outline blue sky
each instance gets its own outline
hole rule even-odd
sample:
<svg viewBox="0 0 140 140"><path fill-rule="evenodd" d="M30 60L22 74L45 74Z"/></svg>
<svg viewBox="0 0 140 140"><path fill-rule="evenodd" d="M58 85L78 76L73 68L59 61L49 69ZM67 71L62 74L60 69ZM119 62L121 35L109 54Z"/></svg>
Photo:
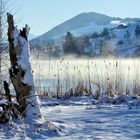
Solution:
<svg viewBox="0 0 140 140"><path fill-rule="evenodd" d="M14 6L14 9L17 22L19 26L22 26L27 23L27 24L31 26L31 33L38 35L42 34L49 30L55 26L71 18L80 13L85 12L96 12L104 14L115 17L139 17L140 19L140 0L11 0ZM19 19L23 19L19 21L18 22Z"/></svg>

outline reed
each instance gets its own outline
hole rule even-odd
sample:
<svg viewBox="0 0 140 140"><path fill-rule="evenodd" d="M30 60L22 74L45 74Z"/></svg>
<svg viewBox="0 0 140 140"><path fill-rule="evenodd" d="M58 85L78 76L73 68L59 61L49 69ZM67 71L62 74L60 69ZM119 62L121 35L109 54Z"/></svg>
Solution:
<svg viewBox="0 0 140 140"><path fill-rule="evenodd" d="M120 59L109 59L111 60L105 59L95 59L93 60L58 60L40 61L36 62L34 66L35 79L36 83L36 89L37 87L39 93L45 95L43 96L55 97L59 98L66 95L67 97L74 96L79 96L84 95L91 96L97 99L98 99L101 94L104 95L108 95L106 96L112 97L121 93L134 96L139 96L140 94L140 71L139 67L140 63L140 60L130 59L126 60ZM42 82L44 81L45 83Z"/></svg>

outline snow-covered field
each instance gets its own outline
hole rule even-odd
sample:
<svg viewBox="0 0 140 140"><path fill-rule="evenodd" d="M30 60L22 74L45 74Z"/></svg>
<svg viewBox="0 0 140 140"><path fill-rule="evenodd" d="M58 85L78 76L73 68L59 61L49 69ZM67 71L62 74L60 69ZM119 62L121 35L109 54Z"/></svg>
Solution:
<svg viewBox="0 0 140 140"><path fill-rule="evenodd" d="M34 139L41 140L39 139L56 140L140 140L140 106L128 106L128 104L115 105L107 104L97 104L91 97L87 97L83 96L84 97L73 97L68 100L59 100L55 99L45 100L41 101L41 109L44 117L51 122L57 127L59 131L58 133L47 130L35 128L25 124L21 121L17 122L13 122L9 125L0 125L0 139L14 140L15 139Z"/></svg>
<svg viewBox="0 0 140 140"><path fill-rule="evenodd" d="M140 107L134 107L130 110L127 105L92 105L92 100L86 99L86 97L82 97L79 101L77 100L70 100L68 106L62 105L53 106L46 108L42 107L42 109L45 115L46 112L46 117L50 120L56 125L60 127L62 131L59 137L55 137L52 139L56 139L63 140L61 139L78 140L109 140L133 140L140 139Z"/></svg>

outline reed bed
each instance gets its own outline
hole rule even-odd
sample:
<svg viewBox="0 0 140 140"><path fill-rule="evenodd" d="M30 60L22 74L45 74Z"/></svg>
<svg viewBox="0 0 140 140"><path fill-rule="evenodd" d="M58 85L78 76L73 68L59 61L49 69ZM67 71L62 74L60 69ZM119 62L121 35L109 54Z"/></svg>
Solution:
<svg viewBox="0 0 140 140"><path fill-rule="evenodd" d="M132 59L90 59L85 60L81 59L77 60L48 60L44 61L40 60L36 61L32 61L33 70L34 70L36 88L39 94L45 96L46 98L51 97L55 97L59 98L63 96L67 97L74 96L87 95L96 97L98 99L101 94L106 94L111 97L121 93L121 94L125 94L135 96L139 96L140 94L140 59Z"/></svg>

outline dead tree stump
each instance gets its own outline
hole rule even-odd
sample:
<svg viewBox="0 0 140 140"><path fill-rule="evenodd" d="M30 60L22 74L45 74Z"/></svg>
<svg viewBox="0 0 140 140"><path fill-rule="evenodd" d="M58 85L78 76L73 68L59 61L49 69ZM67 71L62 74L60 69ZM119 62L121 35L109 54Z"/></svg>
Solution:
<svg viewBox="0 0 140 140"><path fill-rule="evenodd" d="M29 45L27 37L28 35L29 29L27 25L19 32L17 28L14 26L14 22L13 17L11 14L7 14L8 30L9 51L11 66L9 70L10 78L15 90L16 94L16 98L18 103L19 103L19 107L18 109L22 116L25 117L27 116L33 118L40 117L41 115L39 107L37 93L36 95L34 84L34 80L33 76L30 62L29 57L30 57L29 50Z"/></svg>

